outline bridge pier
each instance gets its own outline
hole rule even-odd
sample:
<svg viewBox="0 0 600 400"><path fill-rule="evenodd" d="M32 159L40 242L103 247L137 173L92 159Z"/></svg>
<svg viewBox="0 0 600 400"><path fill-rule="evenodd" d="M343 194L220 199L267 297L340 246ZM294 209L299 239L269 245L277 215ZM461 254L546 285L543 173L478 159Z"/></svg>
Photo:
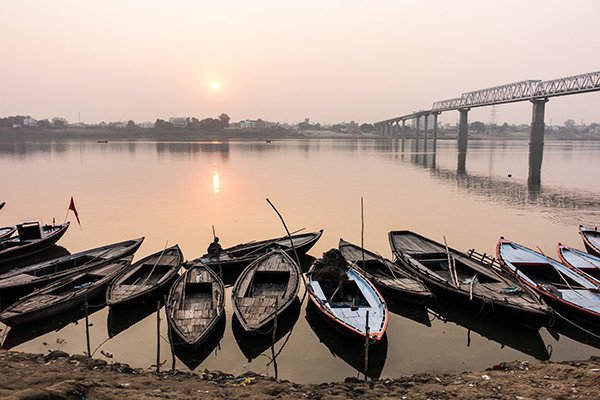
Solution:
<svg viewBox="0 0 600 400"><path fill-rule="evenodd" d="M406 120L403 119L402 121L401 134L401 149L403 153L405 149L405 134L406 124Z"/></svg>
<svg viewBox="0 0 600 400"><path fill-rule="evenodd" d="M424 143L423 149L426 153L428 146L428 124L429 114L426 114L423 116L424 120L424 136L423 145Z"/></svg>
<svg viewBox="0 0 600 400"><path fill-rule="evenodd" d="M420 147L419 144L419 140L420 118L418 115L415 120L416 127L415 146L415 151L419 151Z"/></svg>
<svg viewBox="0 0 600 400"><path fill-rule="evenodd" d="M528 185L530 189L537 188L541 185L541 169L543 156L544 138L545 125L544 121L545 111L545 103L549 101L547 98L530 100L533 104L532 119L530 134L529 151L529 164Z"/></svg>
<svg viewBox="0 0 600 400"><path fill-rule="evenodd" d="M545 109L545 104L549 100L546 98L542 99L535 99L530 101L533 103L532 121L531 125L530 138L530 145L544 145L544 135L545 125L544 121Z"/></svg>
<svg viewBox="0 0 600 400"><path fill-rule="evenodd" d="M433 112L433 137L433 151L435 155L437 148L437 136L438 114L439 116L440 112Z"/></svg>
<svg viewBox="0 0 600 400"><path fill-rule="evenodd" d="M468 141L468 116L469 108L462 108L458 110L460 114L459 122L458 137L458 159L457 172L464 173L466 170L466 157Z"/></svg>

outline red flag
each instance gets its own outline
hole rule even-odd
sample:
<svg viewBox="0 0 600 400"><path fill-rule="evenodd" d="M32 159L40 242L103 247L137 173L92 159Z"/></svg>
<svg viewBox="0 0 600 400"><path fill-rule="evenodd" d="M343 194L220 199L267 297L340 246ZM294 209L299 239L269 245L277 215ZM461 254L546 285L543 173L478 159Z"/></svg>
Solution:
<svg viewBox="0 0 600 400"><path fill-rule="evenodd" d="M78 213L75 206L73 197L71 197L70 204L68 208L68 209L73 211L74 213L78 223L81 228L81 226L80 220L78 214Z"/></svg>

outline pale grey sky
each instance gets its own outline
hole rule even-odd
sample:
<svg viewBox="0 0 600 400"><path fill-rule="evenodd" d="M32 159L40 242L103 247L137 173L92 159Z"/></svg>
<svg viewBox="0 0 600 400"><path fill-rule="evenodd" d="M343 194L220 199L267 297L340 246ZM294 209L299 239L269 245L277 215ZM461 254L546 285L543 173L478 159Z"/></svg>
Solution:
<svg viewBox="0 0 600 400"><path fill-rule="evenodd" d="M401 0L265 0L163 1L1 0L0 5L0 89L0 116L27 114L39 119L61 116L75 122L79 111L83 122L130 120L138 122L173 116L215 117L225 111L234 121L259 118L283 122L298 122L306 118L324 123L347 121L373 122L431 107L432 102L459 96L464 92L529 79L546 80L600 70L600 0L505 0L501 1ZM568 118L587 123L600 121L600 92L552 99L546 106L546 123L561 124ZM527 102L497 107L498 122L530 123L531 106ZM469 119L490 122L490 107L472 110ZM456 122L457 112L442 113L441 122Z"/></svg>

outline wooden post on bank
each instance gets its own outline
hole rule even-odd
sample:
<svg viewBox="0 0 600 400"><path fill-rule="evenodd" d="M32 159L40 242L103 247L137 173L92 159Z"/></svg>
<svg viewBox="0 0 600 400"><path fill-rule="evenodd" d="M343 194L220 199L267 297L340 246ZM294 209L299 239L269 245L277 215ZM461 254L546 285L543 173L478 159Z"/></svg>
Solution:
<svg viewBox="0 0 600 400"><path fill-rule="evenodd" d="M275 352L276 333L277 331L277 320L278 302L278 298L276 298L275 301L275 316L272 335L271 351L273 364L274 365L275 379L278 379L278 371Z"/></svg>
<svg viewBox="0 0 600 400"><path fill-rule="evenodd" d="M156 369L156 373L159 374L160 372L160 307L161 303L159 299L157 302L157 342Z"/></svg>
<svg viewBox="0 0 600 400"><path fill-rule="evenodd" d="M91 357L90 335L89 332L89 317L88 319L89 311L88 300L86 296L84 305L85 313L86 337L87 351L88 358L89 357Z"/></svg>
<svg viewBox="0 0 600 400"><path fill-rule="evenodd" d="M364 363L364 367L365 381L369 380L368 379L367 373L368 369L369 361L368 362L369 356L369 311L367 311L366 316L365 336Z"/></svg>

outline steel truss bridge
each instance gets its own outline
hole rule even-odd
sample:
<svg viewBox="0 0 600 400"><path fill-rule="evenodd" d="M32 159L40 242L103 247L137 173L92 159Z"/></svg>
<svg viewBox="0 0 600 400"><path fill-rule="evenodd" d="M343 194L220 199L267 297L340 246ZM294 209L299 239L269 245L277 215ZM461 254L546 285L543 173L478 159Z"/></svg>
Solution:
<svg viewBox="0 0 600 400"><path fill-rule="evenodd" d="M388 125L432 114L436 115L442 112L454 110L467 110L471 108L523 101L547 101L548 98L596 91L600 91L600 71L545 81L539 80L529 80L463 93L460 97L434 102L430 110L425 110L374 123L377 128L382 128Z"/></svg>

